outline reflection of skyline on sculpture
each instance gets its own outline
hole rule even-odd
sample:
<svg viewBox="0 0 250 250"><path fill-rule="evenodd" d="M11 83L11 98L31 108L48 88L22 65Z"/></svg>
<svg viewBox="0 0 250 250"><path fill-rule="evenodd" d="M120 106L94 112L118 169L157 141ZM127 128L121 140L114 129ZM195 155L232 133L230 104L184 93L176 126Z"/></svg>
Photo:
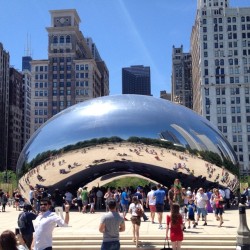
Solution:
<svg viewBox="0 0 250 250"><path fill-rule="evenodd" d="M230 145L223 136L209 121L190 110L184 107L165 100L148 96L128 95L119 95L117 96L110 96L93 99L73 106L63 111L55 116L42 126L32 137L23 150L19 159L17 168L19 173L23 172L25 165L25 171L35 168L40 161L46 157L65 154L72 148L79 149L88 148L88 141L91 141L91 147L111 143L115 148L119 149L119 142L124 143L126 142L140 144L140 140L146 145L152 144L158 148L162 147L161 143L170 143L170 148L174 145L181 147L175 150L182 151L186 149L200 151L212 151L220 157L222 162L226 160L234 164L237 162L235 154ZM136 162L128 161L120 167L122 171L135 171L135 165L140 168L138 164L138 159L143 164L147 164L147 160L139 157ZM105 166L107 174L109 169L115 167L116 163L117 159L111 159L103 157L106 161ZM98 168L98 175L102 176L101 169ZM157 164L161 167L160 160Z"/></svg>
<svg viewBox="0 0 250 250"><path fill-rule="evenodd" d="M223 136L215 127L205 126L201 123L209 123L206 119L198 115L192 111L182 106L174 104L168 101L156 98L146 96L126 95L114 96L95 99L75 105L56 115L37 131L35 135L31 138L30 147L25 146L24 150L30 152L29 159L30 160L40 153L48 150L59 149L69 144L74 144L78 142L95 138L118 136L124 139L134 136L147 138L160 139L159 134L166 132L172 134L184 147L189 146L190 148L199 150L193 141L192 143L184 134L188 134L192 135L191 129L201 135L203 134L208 136L213 144L217 144L219 138L225 140ZM227 141L225 151L231 157L231 161L236 162L230 151L234 151ZM103 107L107 108L106 112L94 112ZM95 105L98 108L90 108ZM193 139L197 141L198 137ZM208 150L214 151L212 148Z"/></svg>

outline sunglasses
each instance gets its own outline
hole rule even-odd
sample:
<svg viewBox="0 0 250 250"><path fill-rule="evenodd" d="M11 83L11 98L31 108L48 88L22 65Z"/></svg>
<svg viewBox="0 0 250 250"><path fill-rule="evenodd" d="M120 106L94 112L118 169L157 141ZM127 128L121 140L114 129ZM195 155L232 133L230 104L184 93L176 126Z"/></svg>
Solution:
<svg viewBox="0 0 250 250"><path fill-rule="evenodd" d="M49 204L47 203L41 203L40 206L47 206Z"/></svg>

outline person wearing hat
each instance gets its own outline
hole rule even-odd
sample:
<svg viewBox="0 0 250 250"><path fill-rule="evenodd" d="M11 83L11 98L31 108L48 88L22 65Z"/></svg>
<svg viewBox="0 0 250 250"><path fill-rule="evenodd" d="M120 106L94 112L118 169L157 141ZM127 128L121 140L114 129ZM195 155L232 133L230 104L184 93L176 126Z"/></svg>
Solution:
<svg viewBox="0 0 250 250"><path fill-rule="evenodd" d="M23 215L24 222L24 226L20 228L20 232L25 243L29 249L30 249L33 239L33 234L34 230L33 223L32 221L36 219L37 215L36 214L32 212L32 207L30 204L26 203L25 203L23 207L23 212L20 213L18 217L19 220Z"/></svg>
<svg viewBox="0 0 250 250"><path fill-rule="evenodd" d="M125 224L124 220L116 210L116 203L115 199L109 199L107 203L108 209L109 207L109 212L105 214L101 217L101 221L99 227L99 231L104 234L103 235L103 241L101 246L101 250L110 250L110 249L114 250L118 250L120 249L120 245L119 232L121 232L125 231Z"/></svg>

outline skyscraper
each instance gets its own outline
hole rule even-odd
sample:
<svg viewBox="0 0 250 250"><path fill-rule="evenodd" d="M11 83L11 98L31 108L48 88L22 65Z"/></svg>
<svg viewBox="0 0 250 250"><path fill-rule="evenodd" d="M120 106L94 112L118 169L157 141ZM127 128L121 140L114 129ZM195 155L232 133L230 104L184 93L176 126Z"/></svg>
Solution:
<svg viewBox="0 0 250 250"><path fill-rule="evenodd" d="M151 95L151 84L150 71L150 67L145 67L142 65L137 65L135 66L128 67L126 68L122 68L122 94L132 94L147 95Z"/></svg>
<svg viewBox="0 0 250 250"><path fill-rule="evenodd" d="M193 109L197 112L205 117L221 130L233 147L238 157L242 174L246 173L250 173L250 76L250 7L246 8L234 8L229 6L229 0L198 0L198 6L197 13L191 36L192 71L193 79Z"/></svg>
<svg viewBox="0 0 250 250"><path fill-rule="evenodd" d="M191 66L192 66L191 54L189 53L184 53L183 50L183 46L179 47L181 48L175 48L173 45L172 54L172 87L171 100L174 102L178 103L187 107L191 109L193 108L192 97L192 70Z"/></svg>
<svg viewBox="0 0 250 250"><path fill-rule="evenodd" d="M22 135L23 109L23 75L15 69L11 67L10 69L9 96L9 108L8 141L8 169L15 170L17 161L23 147L22 142Z"/></svg>
<svg viewBox="0 0 250 250"><path fill-rule="evenodd" d="M3 44L1 42L0 45L0 169L7 169L7 163L8 141L8 130L9 110L9 63L10 57L8 52L4 50Z"/></svg>
<svg viewBox="0 0 250 250"><path fill-rule="evenodd" d="M68 9L66 10L54 10L50 11L51 15L51 27L47 27L48 35L48 59L42 60L34 60L31 62L32 80L32 87L31 94L32 98L31 115L31 134L38 129L46 120L68 107L77 103L104 95L108 95L109 91L109 86L108 69L103 61L99 61L101 58L95 45L94 46L94 51L92 46L94 44L91 39L91 45L88 44L86 39L79 29L80 19L75 9ZM99 70L97 63L102 64L102 71ZM91 52L95 51L95 55Z"/></svg>

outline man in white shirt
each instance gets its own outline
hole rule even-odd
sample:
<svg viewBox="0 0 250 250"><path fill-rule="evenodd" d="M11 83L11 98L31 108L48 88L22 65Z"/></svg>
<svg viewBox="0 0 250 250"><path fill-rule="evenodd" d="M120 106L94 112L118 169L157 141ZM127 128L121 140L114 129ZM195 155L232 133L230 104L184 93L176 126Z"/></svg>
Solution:
<svg viewBox="0 0 250 250"><path fill-rule="evenodd" d="M49 198L42 198L40 204L40 213L37 217L33 222L34 228L35 229L32 246L31 249L36 250L52 250L52 234L54 229L56 225L64 227L68 227L69 217L69 204L65 204L65 211L66 215L64 220L53 212L50 211L51 202Z"/></svg>
<svg viewBox="0 0 250 250"><path fill-rule="evenodd" d="M199 218L201 213L204 217L205 221L203 225L204 226L208 225L207 224L207 206L208 198L206 192L205 194L203 188L199 188L199 189L195 197L197 209L197 220L195 224L196 225L198 225Z"/></svg>
<svg viewBox="0 0 250 250"><path fill-rule="evenodd" d="M151 189L151 191L147 193L146 207L149 207L150 211L151 219L152 223L155 223L154 220L156 209L156 200L154 196L154 192L156 191L156 186L152 186Z"/></svg>

